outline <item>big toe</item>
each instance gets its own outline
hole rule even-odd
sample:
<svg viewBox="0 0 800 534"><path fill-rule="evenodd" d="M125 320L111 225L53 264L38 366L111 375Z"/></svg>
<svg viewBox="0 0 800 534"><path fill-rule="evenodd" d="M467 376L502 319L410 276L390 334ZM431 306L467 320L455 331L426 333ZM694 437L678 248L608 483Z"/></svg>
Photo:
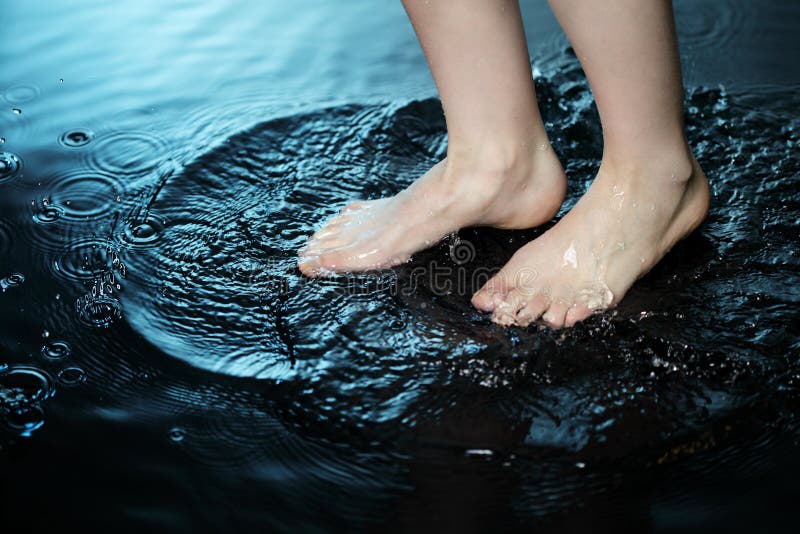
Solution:
<svg viewBox="0 0 800 534"><path fill-rule="evenodd" d="M495 276L484 284L473 296L471 300L472 305L478 309L487 312L492 312L498 304L500 304L505 298L507 290L501 277Z"/></svg>

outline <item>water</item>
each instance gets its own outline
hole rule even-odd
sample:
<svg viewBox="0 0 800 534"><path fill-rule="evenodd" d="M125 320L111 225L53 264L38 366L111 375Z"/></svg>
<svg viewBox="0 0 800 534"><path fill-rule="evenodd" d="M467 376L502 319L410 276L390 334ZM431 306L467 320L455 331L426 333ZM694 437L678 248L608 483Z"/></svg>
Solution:
<svg viewBox="0 0 800 534"><path fill-rule="evenodd" d="M398 191L441 157L447 147L443 119L424 61L399 4L305 1L301 5L239 1L216 5L152 2L103 4L88 0L66 6L32 2L3 6L0 164L0 455L3 521L6 528L130 523L147 528L309 530L446 528L562 531L628 525L633 531L722 528L747 531L792 523L798 463L798 256L800 197L797 38L798 7L776 1L677 2L676 9L686 74L688 135L712 183L713 205L708 221L635 286L618 309L565 332L498 328L468 305L471 291L538 231L464 230L390 272L332 280L306 280L295 270L295 253L308 233L350 198L377 198ZM590 183L600 155L600 128L581 70L544 4L524 5L541 107L556 150L571 174L568 209Z"/></svg>

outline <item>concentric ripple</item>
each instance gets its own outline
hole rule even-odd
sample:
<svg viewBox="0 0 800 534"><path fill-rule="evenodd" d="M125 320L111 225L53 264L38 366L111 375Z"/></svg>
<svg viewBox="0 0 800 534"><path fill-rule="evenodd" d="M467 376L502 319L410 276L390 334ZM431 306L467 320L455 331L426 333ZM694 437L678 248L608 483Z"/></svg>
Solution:
<svg viewBox="0 0 800 534"><path fill-rule="evenodd" d="M13 179L20 175L22 170L23 164L21 158L16 154L9 152L0 152L0 184Z"/></svg>
<svg viewBox="0 0 800 534"><path fill-rule="evenodd" d="M42 404L54 394L53 380L46 372L34 366L18 365L0 373L0 424L12 432L22 437L28 437L44 424L44 413Z"/></svg>
<svg viewBox="0 0 800 534"><path fill-rule="evenodd" d="M58 380L60 384L69 387L75 387L86 381L86 374L84 370L78 367L72 366L60 370L57 375Z"/></svg>
<svg viewBox="0 0 800 534"><path fill-rule="evenodd" d="M107 242L92 238L85 238L77 241L67 246L58 257L51 263L52 271L57 275L73 281L90 281L102 276L109 271L113 260L113 251Z"/></svg>
<svg viewBox="0 0 800 534"><path fill-rule="evenodd" d="M166 156L167 151L164 141L154 133L139 131L119 131L97 137L90 152L88 152L87 165L93 170L118 175L133 176L146 174L156 168Z"/></svg>
<svg viewBox="0 0 800 534"><path fill-rule="evenodd" d="M62 360L68 358L72 352L69 344L63 341L53 341L43 346L41 350L41 353L43 357L49 360Z"/></svg>
<svg viewBox="0 0 800 534"><path fill-rule="evenodd" d="M14 234L13 229L9 222L1 218L0 219L0 257L8 255L12 250L14 241L13 236Z"/></svg>
<svg viewBox="0 0 800 534"><path fill-rule="evenodd" d="M61 145L67 148L80 148L89 144L94 139L94 132L88 129L80 128L67 131L60 135L58 140Z"/></svg>
<svg viewBox="0 0 800 534"><path fill-rule="evenodd" d="M23 104L31 101L37 98L42 93L38 86L27 84L16 84L9 87L4 91L3 96L6 102L10 104Z"/></svg>
<svg viewBox="0 0 800 534"><path fill-rule="evenodd" d="M468 303L482 273L498 268L520 246L539 233L473 229L416 256L413 261L390 272L327 280L307 280L297 272L295 252L318 224L352 198L375 198L399 191L445 154L444 122L439 102L428 100L399 105L345 106L269 121L234 136L163 183L145 203L165 224L157 233L134 225L123 238L148 246L131 247L131 289L124 294L127 321L151 343L173 357L216 373L270 380L283 422L324 439L398 444L413 441L491 451L523 447L536 451L557 450L606 458L646 447L668 446L734 413L740 414L784 376L780 363L763 352L765 334L778 353L790 354L791 337L779 333L797 315L791 284L797 284L796 263L788 252L797 248L796 217L762 211L763 228L750 224L754 201L764 208L779 204L795 215L799 209L792 184L800 173L786 146L797 146L800 127L784 123L798 97L788 94L758 104L759 115L735 105L736 97L713 89L690 92L688 124L691 140L719 191L739 191L724 210L713 212L703 230L678 245L662 264L636 286L618 310L565 332L496 328ZM590 180L602 151L600 126L590 92L575 58L537 82L543 116L552 129L554 147L580 182ZM756 306L743 306L743 294L772 305L755 330L749 326ZM569 203L586 187L578 182ZM468 254L454 254L454 248L468 246ZM571 98L566 103L557 97L566 90ZM468 432L458 421L473 421ZM762 255L773 261L755 264ZM183 447L193 443L188 431ZM769 232L769 246L760 232Z"/></svg>
<svg viewBox="0 0 800 534"><path fill-rule="evenodd" d="M122 303L117 299L109 296L93 297L87 297L80 299L76 302L76 311L77 319L85 326L96 328L106 328L110 326L118 319L122 317Z"/></svg>
<svg viewBox="0 0 800 534"><path fill-rule="evenodd" d="M73 221L85 221L98 219L106 215L118 206L125 188L119 177L108 173L88 170L73 170L44 179L48 194L45 207L59 210L65 219Z"/></svg>
<svg viewBox="0 0 800 534"><path fill-rule="evenodd" d="M123 236L125 243L134 247L145 247L154 245L160 238L165 228L164 224L158 216L149 213L145 220L132 220L125 225Z"/></svg>

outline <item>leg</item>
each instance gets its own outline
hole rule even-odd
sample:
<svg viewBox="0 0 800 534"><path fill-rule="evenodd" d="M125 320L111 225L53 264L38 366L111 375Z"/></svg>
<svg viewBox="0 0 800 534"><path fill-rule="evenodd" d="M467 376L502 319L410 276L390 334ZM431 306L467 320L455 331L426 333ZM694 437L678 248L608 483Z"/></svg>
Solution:
<svg viewBox="0 0 800 534"><path fill-rule="evenodd" d="M527 324L540 318L555 328L572 324L617 303L636 280L652 268L672 246L699 225L708 211L709 194L707 181L686 143L683 126L682 85L673 17L670 0L608 0L600 3L590 0L551 0L551 6L579 56L590 83L600 112L604 138L603 160L594 183L580 201L556 226L518 251L501 272L472 298L476 307L493 312L494 321L504 324ZM523 269L536 274L522 281L516 274Z"/></svg>
<svg viewBox="0 0 800 534"><path fill-rule="evenodd" d="M305 275L314 276L330 271L357 271L387 267L407 260L413 253L430 246L448 234L466 226L487 225L508 228L526 228L538 225L553 217L562 203L565 191L565 179L560 164L551 148L537 107L524 32L517 0L405 0L404 5L421 43L441 97L447 124L449 144L446 158L405 190L391 198L350 204L313 236L300 253L299 268Z"/></svg>

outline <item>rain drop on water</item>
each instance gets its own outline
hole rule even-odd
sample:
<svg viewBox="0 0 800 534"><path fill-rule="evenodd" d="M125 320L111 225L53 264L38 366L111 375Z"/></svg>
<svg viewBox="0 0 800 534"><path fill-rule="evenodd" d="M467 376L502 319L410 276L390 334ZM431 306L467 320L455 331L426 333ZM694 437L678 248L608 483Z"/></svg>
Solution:
<svg viewBox="0 0 800 534"><path fill-rule="evenodd" d="M178 443L183 441L185 437L185 431L179 427L175 427L170 430L169 435L169 439L173 442Z"/></svg>

